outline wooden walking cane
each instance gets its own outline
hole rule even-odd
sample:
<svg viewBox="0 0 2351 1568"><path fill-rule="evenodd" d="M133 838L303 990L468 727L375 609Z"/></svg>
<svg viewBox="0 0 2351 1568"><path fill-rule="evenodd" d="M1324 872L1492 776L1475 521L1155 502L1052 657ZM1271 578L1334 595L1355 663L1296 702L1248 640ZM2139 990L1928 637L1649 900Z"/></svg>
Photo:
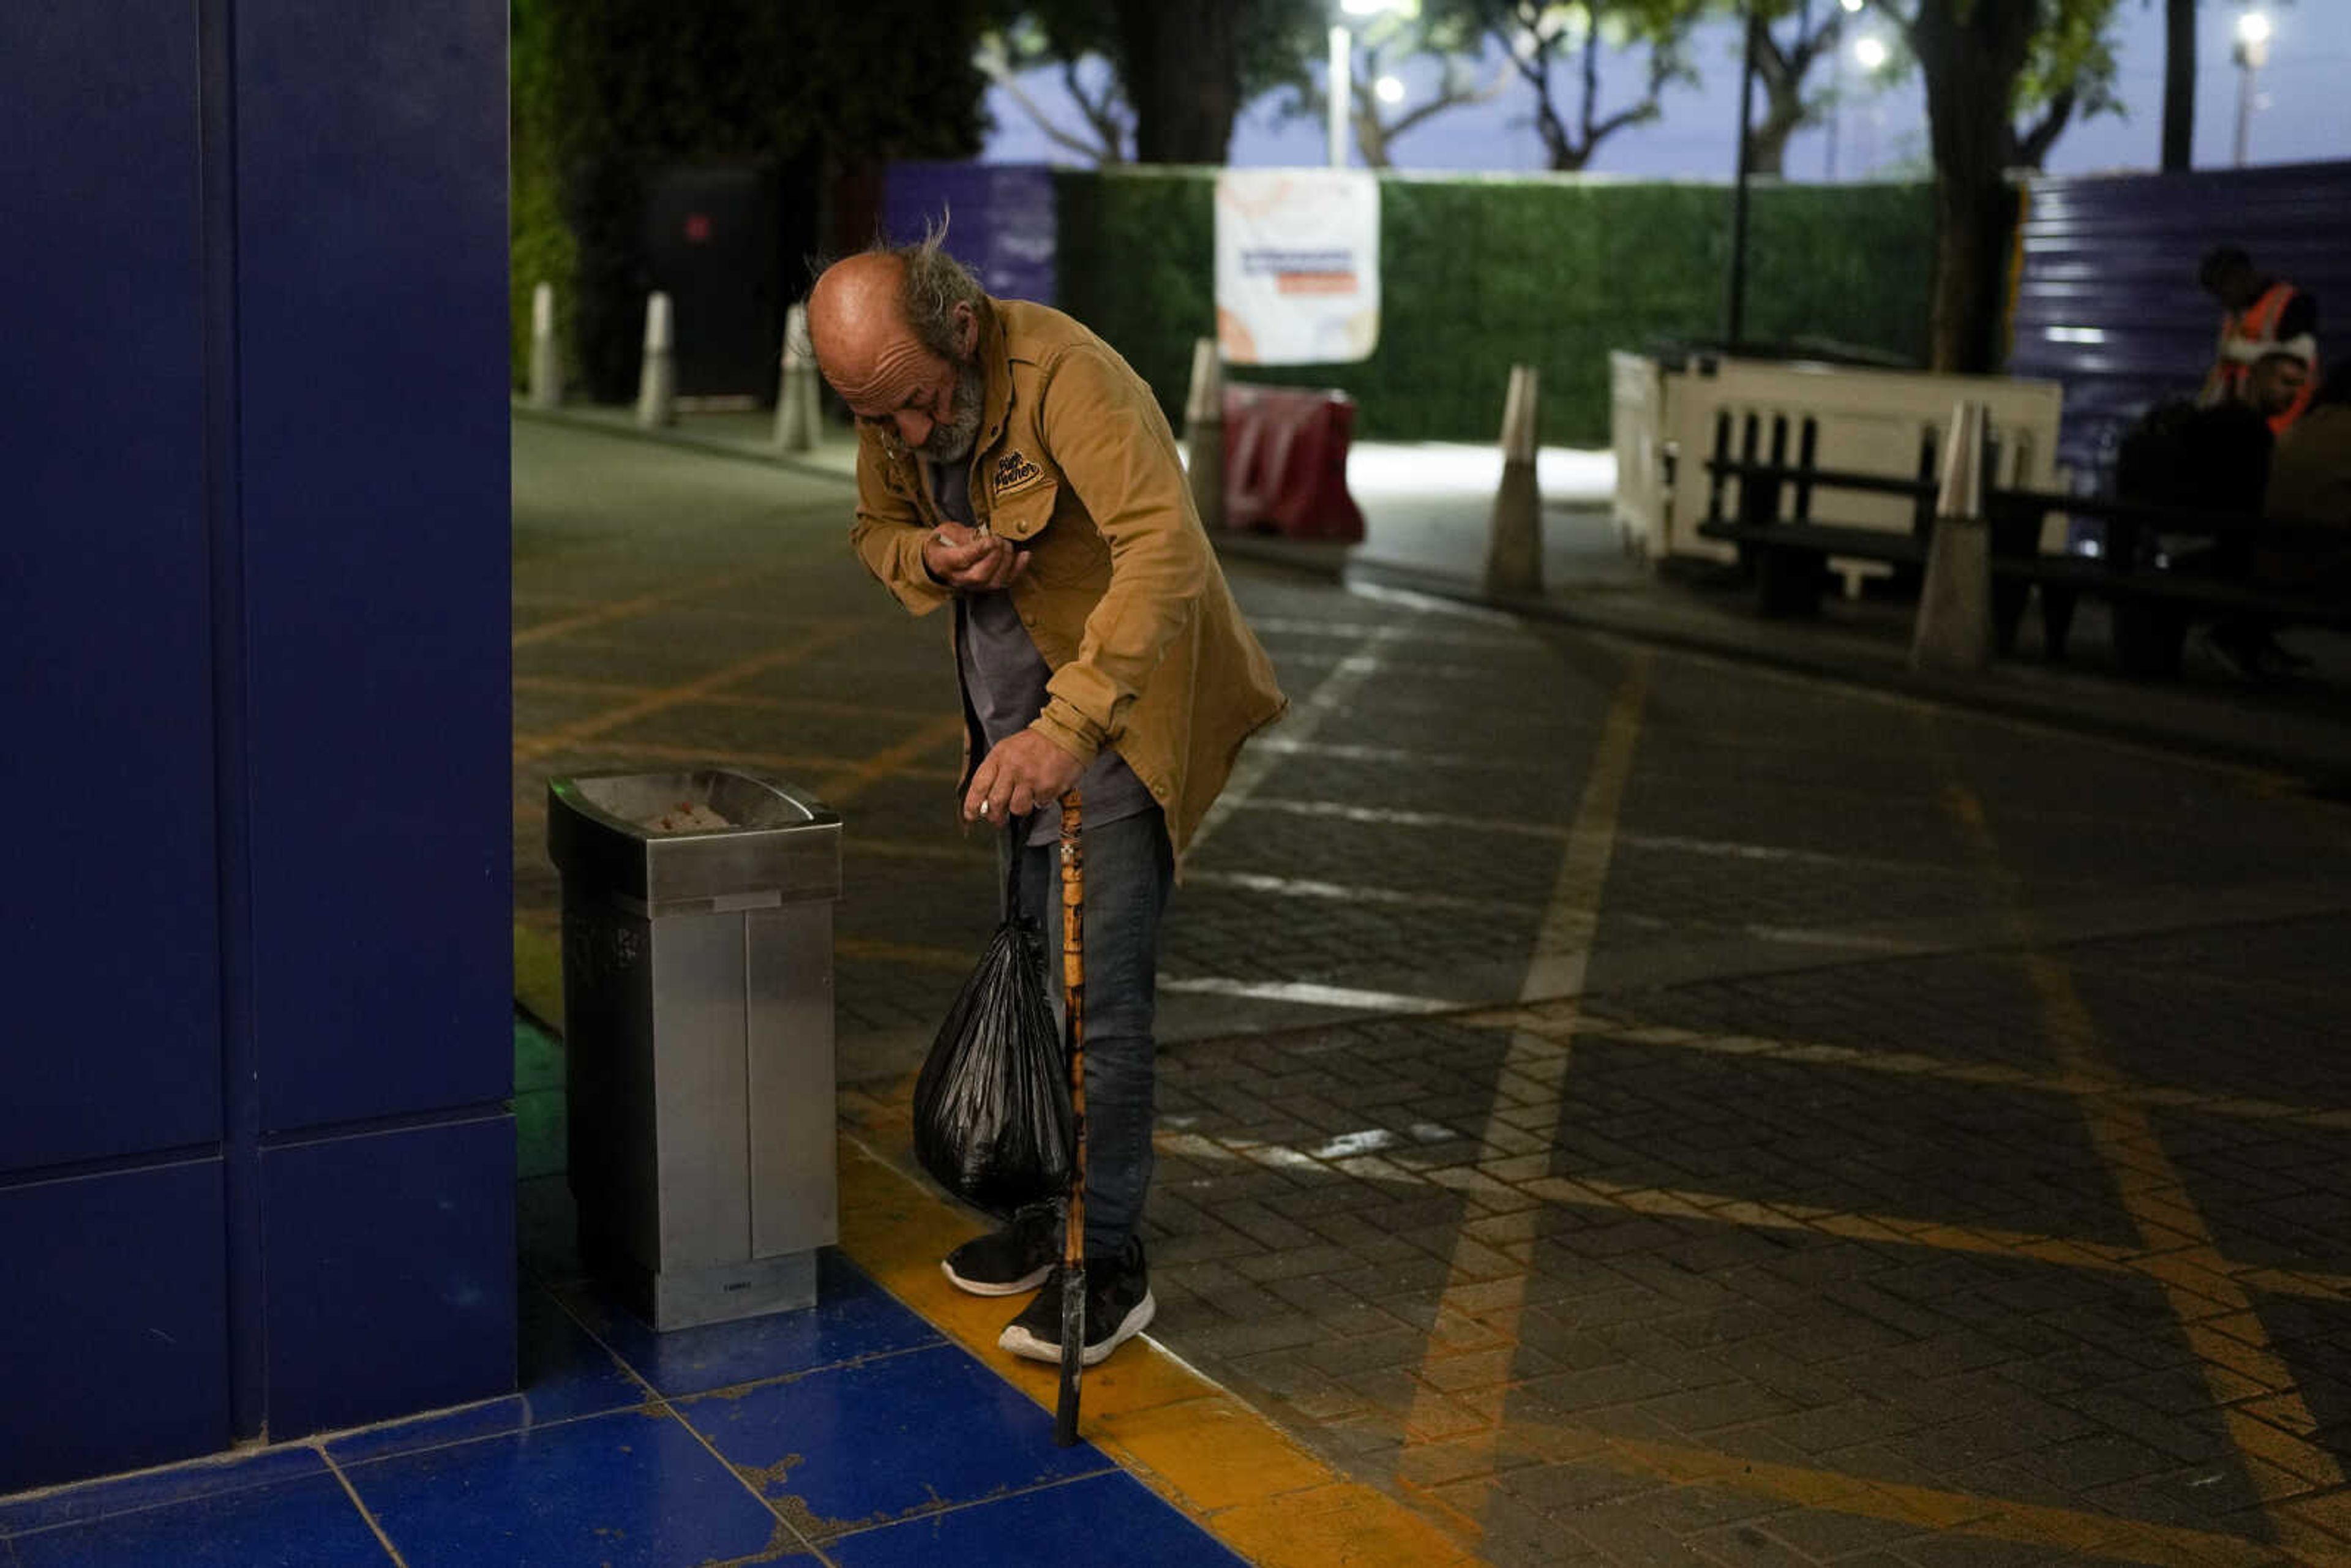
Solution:
<svg viewBox="0 0 2351 1568"><path fill-rule="evenodd" d="M1062 899L1062 966L1065 998L1065 1035L1073 1133L1071 1175L1064 1236L1060 1375L1055 1436L1059 1447L1076 1445L1085 1334L1086 1271L1083 1239L1086 1175L1086 1123L1083 1047L1083 930L1084 879L1080 793L1074 789L1062 797L1060 850Z"/></svg>

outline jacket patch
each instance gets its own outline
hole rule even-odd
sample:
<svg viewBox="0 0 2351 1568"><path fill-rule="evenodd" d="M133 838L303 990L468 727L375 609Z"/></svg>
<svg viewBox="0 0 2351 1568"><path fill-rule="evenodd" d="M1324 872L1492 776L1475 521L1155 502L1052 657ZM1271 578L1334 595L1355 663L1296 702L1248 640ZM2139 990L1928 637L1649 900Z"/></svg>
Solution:
<svg viewBox="0 0 2351 1568"><path fill-rule="evenodd" d="M1016 449L1003 455L996 461L991 487L994 494L999 497L1008 493L1026 488L1042 478L1043 473L1040 467Z"/></svg>

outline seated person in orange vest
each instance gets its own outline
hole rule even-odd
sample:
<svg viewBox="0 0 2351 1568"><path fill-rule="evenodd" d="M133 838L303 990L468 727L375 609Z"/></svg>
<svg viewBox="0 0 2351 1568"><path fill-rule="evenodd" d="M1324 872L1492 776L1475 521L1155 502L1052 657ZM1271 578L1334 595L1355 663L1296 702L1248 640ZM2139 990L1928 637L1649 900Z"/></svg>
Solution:
<svg viewBox="0 0 2351 1568"><path fill-rule="evenodd" d="M2318 379L2316 342L2317 308L2315 299L2289 283L2259 275L2246 251L2223 245L2207 253L2199 270L2199 286L2222 304L2225 311L2214 363L2199 401L2204 406L2227 402L2255 402L2253 373L2257 364L2276 355L2298 359L2304 373L2294 396L2278 406L2263 408L2273 434L2283 434L2307 407L2311 387Z"/></svg>
<svg viewBox="0 0 2351 1568"><path fill-rule="evenodd" d="M2300 350L2290 349L2263 353L2248 369L2243 400L2270 421L2273 434L2283 436L2286 428L2299 422L2311 405L2314 379L2310 360Z"/></svg>
<svg viewBox="0 0 2351 1568"><path fill-rule="evenodd" d="M2330 525L2346 530L2346 549L2351 551L2351 367L2338 369L2311 399L2306 414L2277 446L2268 476L2266 514L2272 517ZM2335 579L2351 587L2351 573L2337 570Z"/></svg>
<svg viewBox="0 0 2351 1568"><path fill-rule="evenodd" d="M2277 472L2281 465L2299 463L2306 468L2314 445L2304 437L2325 437L2333 422L2319 412L2306 360L2297 351L2263 352L2248 369L2242 402L2248 412L2230 411L2250 424L2256 415L2277 434L2263 436L2265 444L2273 443L2268 459L2268 516L2281 517ZM2217 659L2234 674L2252 679L2308 668L2313 661L2277 641L2275 622L2260 615L2239 615L2217 623L2208 633L2208 644ZM2332 552L2283 551L2252 547L2239 557L2256 585L2293 588L2314 585L2320 576L2335 584L2343 576ZM2280 425L2280 416L2287 416L2291 428Z"/></svg>

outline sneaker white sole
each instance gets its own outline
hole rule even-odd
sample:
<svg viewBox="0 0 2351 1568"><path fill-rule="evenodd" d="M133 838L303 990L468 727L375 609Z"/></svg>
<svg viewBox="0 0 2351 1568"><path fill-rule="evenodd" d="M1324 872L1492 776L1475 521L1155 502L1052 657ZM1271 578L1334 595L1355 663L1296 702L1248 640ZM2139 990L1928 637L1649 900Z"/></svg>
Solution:
<svg viewBox="0 0 2351 1568"><path fill-rule="evenodd" d="M1081 1364L1091 1367L1106 1358L1120 1345L1141 1333L1155 1317L1155 1297L1147 1291L1145 1295L1128 1313L1108 1338L1083 1350ZM1061 1360L1059 1343L1043 1341L1017 1323L1007 1327L999 1336L999 1348L1022 1358L1058 1365Z"/></svg>
<svg viewBox="0 0 2351 1568"><path fill-rule="evenodd" d="M1002 1297L1031 1291L1043 1283L1051 1271L1050 1264L1040 1266L1029 1274L1010 1281L996 1282L971 1280L957 1273L947 1260L942 1260L940 1266L945 1276L951 1284L962 1291L981 1297Z"/></svg>

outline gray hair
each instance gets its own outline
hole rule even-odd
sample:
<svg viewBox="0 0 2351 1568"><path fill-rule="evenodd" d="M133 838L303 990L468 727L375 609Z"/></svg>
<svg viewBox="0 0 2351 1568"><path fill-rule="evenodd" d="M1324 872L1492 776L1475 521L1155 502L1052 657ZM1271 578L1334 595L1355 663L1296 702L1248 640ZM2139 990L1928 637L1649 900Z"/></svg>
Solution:
<svg viewBox="0 0 2351 1568"><path fill-rule="evenodd" d="M906 323L924 348L952 363L962 363L967 356L956 308L968 305L975 316L986 307L987 295L977 277L944 249L949 221L944 217L935 224L926 224L922 239L901 246L877 242L871 249L897 258L904 267L899 302Z"/></svg>

